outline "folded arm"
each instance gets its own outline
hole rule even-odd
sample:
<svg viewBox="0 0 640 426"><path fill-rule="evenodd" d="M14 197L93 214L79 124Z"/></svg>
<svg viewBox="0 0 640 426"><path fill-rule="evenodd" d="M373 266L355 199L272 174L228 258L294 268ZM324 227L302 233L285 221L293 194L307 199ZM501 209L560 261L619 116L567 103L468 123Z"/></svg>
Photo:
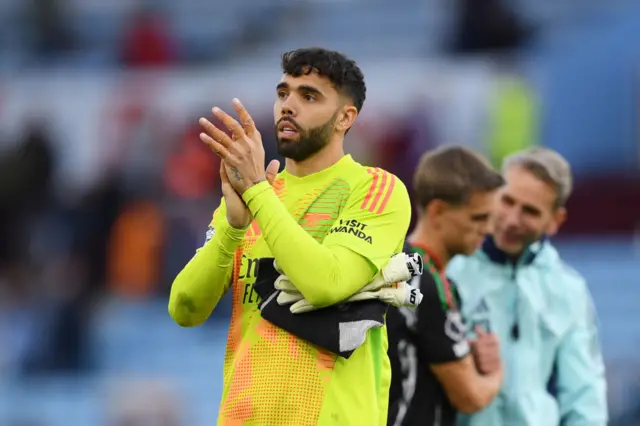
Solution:
<svg viewBox="0 0 640 426"><path fill-rule="evenodd" d="M267 183L263 182L251 188L242 195L244 199L261 229L264 238L279 266L296 286L309 303L317 307L331 306L349 297L366 285L402 244L410 221L410 203L404 186L397 186L390 198L397 198L396 203L400 208L391 208L379 214L358 211L364 197L358 192L353 193L336 224L357 218L360 225L367 227L367 236L371 237L370 242L363 242L354 234L335 232L339 225L335 225L322 243L318 242L297 223Z"/></svg>
<svg viewBox="0 0 640 426"><path fill-rule="evenodd" d="M500 390L502 377L501 371L482 376L478 371L471 355L467 355L462 359L446 363L432 364L431 368L439 381L442 385L450 401L457 410L465 414L471 414L479 411L491 403Z"/></svg>
<svg viewBox="0 0 640 426"><path fill-rule="evenodd" d="M459 310L460 302L453 282L445 283L441 278L431 274L425 274L421 277L420 286L424 299L417 309L418 318L416 332L420 339L421 353L424 358L420 360L423 365L427 364L443 387L452 405L459 411L466 414L471 414L482 409L491 403L500 390L502 378L502 370L486 375L480 374L471 353L465 330L465 326Z"/></svg>
<svg viewBox="0 0 640 426"><path fill-rule="evenodd" d="M195 255L175 278L171 288L169 304L169 312L174 321L178 324L185 327L202 324L209 316L217 304L230 287L233 265L234 252L245 234L245 230L235 229L230 226L226 220L226 213L224 203L222 203L220 208L215 211L210 231L215 233Z"/></svg>

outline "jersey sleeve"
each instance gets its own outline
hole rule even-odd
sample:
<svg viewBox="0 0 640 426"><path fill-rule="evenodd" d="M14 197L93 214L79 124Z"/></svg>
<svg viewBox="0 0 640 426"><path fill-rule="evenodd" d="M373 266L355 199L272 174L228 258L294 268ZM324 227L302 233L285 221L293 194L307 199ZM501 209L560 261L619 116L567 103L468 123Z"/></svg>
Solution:
<svg viewBox="0 0 640 426"><path fill-rule="evenodd" d="M456 294L453 283L440 280L430 273L425 272L421 277L415 277L420 283L420 288L423 295L423 300L417 308L417 324L416 331L426 362L432 364L451 362L461 359L468 355L470 349L466 337L466 329L458 307Z"/></svg>
<svg viewBox="0 0 640 426"><path fill-rule="evenodd" d="M191 326L200 324L206 320L214 308L230 287L233 264L234 251L242 240L246 230L231 228L226 219L226 207L223 200L214 213L206 234L204 244L176 277L171 288L169 303L169 311L173 319L179 324L185 326Z"/></svg>
<svg viewBox="0 0 640 426"><path fill-rule="evenodd" d="M342 246L360 255L366 259L375 267L376 271L382 268L388 261L390 257L402 247L411 219L411 204L407 190L402 181L392 174L380 169L368 169L368 178L352 191L346 205L341 214L325 238L323 244L329 247L334 246Z"/></svg>

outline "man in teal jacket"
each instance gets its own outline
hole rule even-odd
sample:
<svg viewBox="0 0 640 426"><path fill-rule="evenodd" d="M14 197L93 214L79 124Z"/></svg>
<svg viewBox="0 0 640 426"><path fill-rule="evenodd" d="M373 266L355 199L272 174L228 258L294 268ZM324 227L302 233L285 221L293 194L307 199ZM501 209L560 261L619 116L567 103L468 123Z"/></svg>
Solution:
<svg viewBox="0 0 640 426"><path fill-rule="evenodd" d="M506 184L499 192L492 218L492 235L473 256L456 258L449 264L448 273L458 283L463 309L471 331L480 329L491 330L499 336L504 370L504 378L501 392L491 405L474 415L459 415L457 426L605 426L608 420L605 373L597 335L596 315L585 280L576 272L565 264L547 238L554 235L566 218L565 204L571 192L572 178L569 165L558 153L544 148L533 148L507 157L502 168ZM482 348L478 347L476 353L479 369L492 369L490 360L483 361Z"/></svg>

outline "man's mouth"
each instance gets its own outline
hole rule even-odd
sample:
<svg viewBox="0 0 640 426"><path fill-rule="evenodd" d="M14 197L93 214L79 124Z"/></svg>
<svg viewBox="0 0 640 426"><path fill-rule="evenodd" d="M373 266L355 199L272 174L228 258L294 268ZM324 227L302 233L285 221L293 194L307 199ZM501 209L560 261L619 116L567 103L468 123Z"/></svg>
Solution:
<svg viewBox="0 0 640 426"><path fill-rule="evenodd" d="M518 243L522 240L522 236L519 233L509 232L508 231L503 233L503 237L509 244Z"/></svg>
<svg viewBox="0 0 640 426"><path fill-rule="evenodd" d="M295 126L291 123L287 121L282 121L278 126L278 133L283 136L288 137L296 135L298 132Z"/></svg>

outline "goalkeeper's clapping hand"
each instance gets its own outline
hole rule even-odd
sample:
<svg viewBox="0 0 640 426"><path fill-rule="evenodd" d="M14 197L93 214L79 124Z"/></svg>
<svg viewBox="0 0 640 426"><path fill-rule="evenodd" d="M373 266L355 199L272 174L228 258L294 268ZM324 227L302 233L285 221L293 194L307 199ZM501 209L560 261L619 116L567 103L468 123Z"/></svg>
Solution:
<svg viewBox="0 0 640 426"><path fill-rule="evenodd" d="M370 283L365 286L357 293L346 299L343 303L371 300L377 300L397 307L404 306L416 308L422 300L422 295L419 289L411 286L406 281L423 274L423 261L419 254L400 253L394 255ZM292 313L297 314L313 311L317 309L306 300L287 276L281 275L274 283L275 288L280 291L276 301L281 305L291 305L290 309ZM282 273L276 262L275 267L278 272Z"/></svg>

